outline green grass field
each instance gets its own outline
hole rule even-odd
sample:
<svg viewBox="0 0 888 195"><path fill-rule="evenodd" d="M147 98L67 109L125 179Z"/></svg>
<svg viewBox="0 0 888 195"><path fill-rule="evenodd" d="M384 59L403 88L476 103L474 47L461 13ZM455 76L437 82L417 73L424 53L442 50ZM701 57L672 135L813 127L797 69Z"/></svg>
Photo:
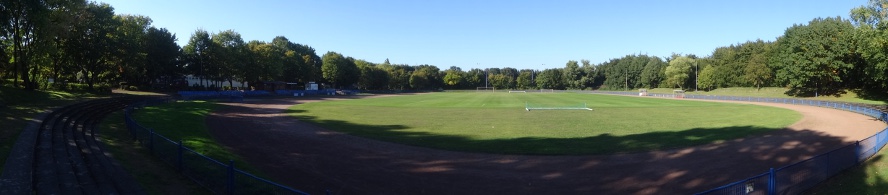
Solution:
<svg viewBox="0 0 888 195"><path fill-rule="evenodd" d="M695 101L570 93L490 93L456 92L452 93L436 93L339 101L326 101L296 105L290 108L291 115L299 119L315 123L330 129L365 137L404 144L450 150L491 153L561 155L606 154L676 148L709 143L747 136L785 127L800 119L801 115L791 110L762 106ZM525 111L525 103L540 105L575 105L584 103L595 110L541 110Z"/></svg>

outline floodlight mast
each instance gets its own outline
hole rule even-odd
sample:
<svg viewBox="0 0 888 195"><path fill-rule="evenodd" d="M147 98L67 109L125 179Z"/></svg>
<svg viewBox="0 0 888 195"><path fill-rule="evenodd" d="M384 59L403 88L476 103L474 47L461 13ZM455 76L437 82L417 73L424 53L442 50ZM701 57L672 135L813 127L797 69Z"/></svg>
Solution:
<svg viewBox="0 0 888 195"><path fill-rule="evenodd" d="M695 92L698 91L698 68L697 61L696 59L694 60L695 64L694 62L695 70Z"/></svg>
<svg viewBox="0 0 888 195"><path fill-rule="evenodd" d="M489 77L488 68L485 68L485 87L488 87L488 79Z"/></svg>

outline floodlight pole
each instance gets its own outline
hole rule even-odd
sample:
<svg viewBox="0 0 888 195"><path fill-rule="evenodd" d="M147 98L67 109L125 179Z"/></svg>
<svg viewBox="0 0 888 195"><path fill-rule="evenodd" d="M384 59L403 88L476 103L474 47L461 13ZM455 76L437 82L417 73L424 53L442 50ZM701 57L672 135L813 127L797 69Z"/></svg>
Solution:
<svg viewBox="0 0 888 195"><path fill-rule="evenodd" d="M626 70L625 85L625 91L628 91L628 67Z"/></svg>
<svg viewBox="0 0 888 195"><path fill-rule="evenodd" d="M488 87L488 79L489 77L488 68L485 68L485 87Z"/></svg>

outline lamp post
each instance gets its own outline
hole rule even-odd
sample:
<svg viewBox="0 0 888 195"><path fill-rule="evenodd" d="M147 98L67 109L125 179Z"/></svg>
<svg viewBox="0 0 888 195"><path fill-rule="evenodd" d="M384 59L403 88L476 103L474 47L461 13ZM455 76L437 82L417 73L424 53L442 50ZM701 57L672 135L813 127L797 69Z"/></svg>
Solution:
<svg viewBox="0 0 888 195"><path fill-rule="evenodd" d="M485 68L485 88L488 87L488 81L489 75L488 70L489 72L488 68Z"/></svg>
<svg viewBox="0 0 888 195"><path fill-rule="evenodd" d="M695 92L698 91L698 68L697 61L696 59L694 60L695 64L694 62L695 70Z"/></svg>

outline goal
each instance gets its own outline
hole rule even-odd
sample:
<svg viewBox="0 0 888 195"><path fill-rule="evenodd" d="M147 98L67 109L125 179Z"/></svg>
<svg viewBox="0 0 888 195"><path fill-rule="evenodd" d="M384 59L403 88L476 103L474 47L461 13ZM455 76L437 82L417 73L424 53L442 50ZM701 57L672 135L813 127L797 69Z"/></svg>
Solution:
<svg viewBox="0 0 888 195"><path fill-rule="evenodd" d="M587 107L586 103L572 103L554 104L550 104L532 103L526 102L525 105L525 109L526 111L537 110L588 110L592 111L593 109Z"/></svg>
<svg viewBox="0 0 888 195"><path fill-rule="evenodd" d="M685 97L685 91L681 90L673 90L673 97L676 98L681 99Z"/></svg>
<svg viewBox="0 0 888 195"><path fill-rule="evenodd" d="M547 93L554 93L554 89L540 89L540 92Z"/></svg>
<svg viewBox="0 0 888 195"><path fill-rule="evenodd" d="M476 92L496 92L495 89L495 87L477 87L476 90Z"/></svg>

